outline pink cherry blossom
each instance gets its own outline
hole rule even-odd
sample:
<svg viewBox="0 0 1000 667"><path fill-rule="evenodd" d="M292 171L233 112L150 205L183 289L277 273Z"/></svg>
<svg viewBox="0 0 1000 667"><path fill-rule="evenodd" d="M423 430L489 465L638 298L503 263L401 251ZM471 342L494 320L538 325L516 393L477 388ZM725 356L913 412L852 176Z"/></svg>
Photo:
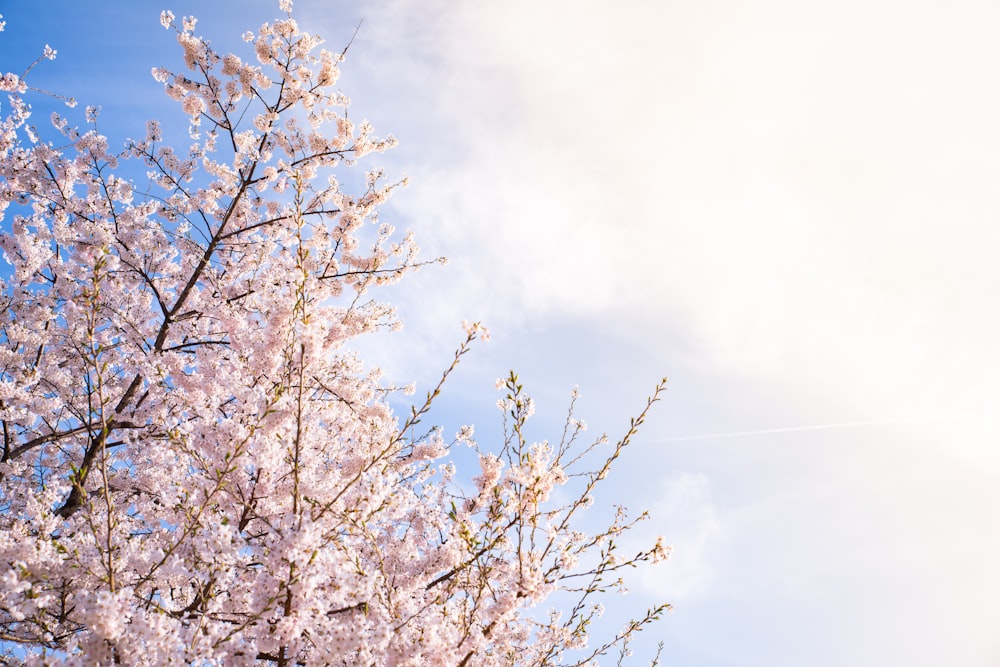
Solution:
<svg viewBox="0 0 1000 667"><path fill-rule="evenodd" d="M474 441L472 426L462 427L453 442L424 423L447 377L476 340L489 338L481 323L463 323L465 336L438 386L400 416L389 405L410 390L387 387L349 351L352 339L399 325L392 305L378 300L378 289L438 260L422 260L413 235L378 220L379 208L398 186L373 166L355 191L338 174L396 141L346 117L347 97L333 89L342 61L291 19L292 2L280 1L284 17L250 35L250 53L221 55L195 33L196 19L163 12L159 20L178 40L186 70L152 69L176 112L189 120L191 144L172 143L158 121L149 120L144 137L115 150L96 128L97 108L87 108L84 129L53 113L48 136L32 131L24 77L4 74L0 86L11 95L0 122L0 246L5 264L0 283L0 658L5 664L128 665L497 665L589 663L622 646L669 607L659 604L608 637L590 637L590 621L602 612L593 598L616 588L620 569L667 557L664 542L628 557L618 555L616 539L638 521L619 510L611 524L595 532L581 531L580 514L659 396L661 384L620 441L578 442L584 426L570 414L559 442L527 440L524 427L536 407L513 373L499 382L504 433ZM478 476L460 474L449 455L459 441L480 455ZM536 609L558 592L571 604L546 616Z"/></svg>

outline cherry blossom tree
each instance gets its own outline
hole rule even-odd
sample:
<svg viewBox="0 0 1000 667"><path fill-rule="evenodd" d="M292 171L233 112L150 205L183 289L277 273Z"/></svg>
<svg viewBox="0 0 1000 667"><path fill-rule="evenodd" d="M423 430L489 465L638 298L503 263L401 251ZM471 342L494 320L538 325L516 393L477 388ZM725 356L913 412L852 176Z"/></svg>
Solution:
<svg viewBox="0 0 1000 667"><path fill-rule="evenodd" d="M9 94L0 127L0 245L6 265L0 272L0 645L4 664L131 665L580 665L626 653L629 639L668 608L657 605L606 636L590 636L602 593L619 587L621 569L667 557L663 542L622 556L619 536L638 522L620 509L603 529L582 530L584 509L664 388L661 383L620 441L586 441L571 408L559 442L531 442L524 429L534 407L514 374L499 382L504 431L480 446L467 426L450 441L441 429L422 426L441 385L398 418L388 405L397 392L349 351L352 338L397 326L392 307L371 295L423 265L412 237L378 221L378 208L396 186L372 168L352 191L337 177L395 143L347 115L348 99L334 88L344 54L325 50L320 39L300 30L284 0L281 18L245 35L247 54L219 54L195 32L195 18L160 16L183 50L184 71L152 70L187 119L190 142L174 149L157 122L149 121L143 137L114 150L97 129L97 111L87 108L82 128L57 113L43 130L32 124L30 73L4 75L0 87ZM448 454L454 446L470 447L479 471L457 471ZM465 336L442 382L485 328L467 323ZM545 611L557 599L564 611Z"/></svg>

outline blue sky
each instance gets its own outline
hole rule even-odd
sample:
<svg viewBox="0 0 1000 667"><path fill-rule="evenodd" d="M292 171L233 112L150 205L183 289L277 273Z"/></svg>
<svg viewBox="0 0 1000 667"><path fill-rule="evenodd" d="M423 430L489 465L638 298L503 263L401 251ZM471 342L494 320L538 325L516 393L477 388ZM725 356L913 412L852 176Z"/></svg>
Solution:
<svg viewBox="0 0 1000 667"><path fill-rule="evenodd" d="M298 0L298 20L339 51L364 19L341 78L355 114L400 139L400 148L378 159L388 173L412 178L384 212L384 220L415 230L428 256L448 255L451 264L419 273L392 290L408 324L403 332L364 344L365 357L401 381L431 382L446 363L465 319L483 319L495 337L469 357L450 387L438 419L456 425L474 420L482 445L499 429L493 380L515 367L538 400L537 437L555 437L570 388L581 387L580 415L597 431L620 432L660 376L670 375L670 388L603 499L654 511L645 536L661 533L675 546L672 561L638 577L616 614L666 598L676 609L654 632L666 641L665 664L686 666L993 665L1000 663L1000 569L1000 441L995 410L1000 397L999 226L995 190L1000 171L1000 43L1000 8L989 3L877 0L865 2L595 1ZM158 23L160 9L199 16L199 27L219 48L277 14L277 2L109 2L0 2L8 30L0 36L2 68L19 71L49 42L60 56L36 69L34 82L103 107L102 124L112 138L141 134L146 117L169 115L149 68L178 63L176 45Z"/></svg>

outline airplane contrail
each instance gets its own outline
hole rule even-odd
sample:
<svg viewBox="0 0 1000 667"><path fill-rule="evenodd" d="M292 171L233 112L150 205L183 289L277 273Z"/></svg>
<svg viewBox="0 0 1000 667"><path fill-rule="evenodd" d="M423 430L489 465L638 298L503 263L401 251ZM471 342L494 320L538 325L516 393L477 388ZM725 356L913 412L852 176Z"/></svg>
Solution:
<svg viewBox="0 0 1000 667"><path fill-rule="evenodd" d="M679 436L656 440L658 442L671 442L701 440L771 434L858 427L930 421L948 421L968 419L980 416L975 414L966 414L962 415L942 415L862 421L854 421L824 424L741 431Z"/></svg>

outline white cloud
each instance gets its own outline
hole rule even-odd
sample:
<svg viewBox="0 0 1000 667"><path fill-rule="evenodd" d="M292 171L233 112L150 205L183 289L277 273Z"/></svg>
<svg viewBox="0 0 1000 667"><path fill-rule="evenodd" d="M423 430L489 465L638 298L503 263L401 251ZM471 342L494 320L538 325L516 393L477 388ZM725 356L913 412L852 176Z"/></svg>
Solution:
<svg viewBox="0 0 1000 667"><path fill-rule="evenodd" d="M1000 136L988 112L1000 99L988 85L999 49L981 24L997 17L993 9L963 4L964 16L922 5L836 6L743 5L719 1L681 7L657 3L519 3L459 5L398 0L381 3L365 27L381 50L357 57L366 77L376 82L368 107L393 109L403 99L409 113L393 112L404 147L395 159L420 175L398 202L421 225L426 242L455 259L451 267L428 279L432 295L407 310L412 327L435 341L461 317L483 318L495 327L520 327L573 317L610 321L636 341L679 327L715 370L745 381L773 383L775 391L825 402L862 420L911 415L985 413L1000 397L999 317L989 305L1000 279L992 254L1000 241L990 181L1000 174ZM993 463L1000 461L987 445L995 430L970 433L959 443L943 432L946 444Z"/></svg>

